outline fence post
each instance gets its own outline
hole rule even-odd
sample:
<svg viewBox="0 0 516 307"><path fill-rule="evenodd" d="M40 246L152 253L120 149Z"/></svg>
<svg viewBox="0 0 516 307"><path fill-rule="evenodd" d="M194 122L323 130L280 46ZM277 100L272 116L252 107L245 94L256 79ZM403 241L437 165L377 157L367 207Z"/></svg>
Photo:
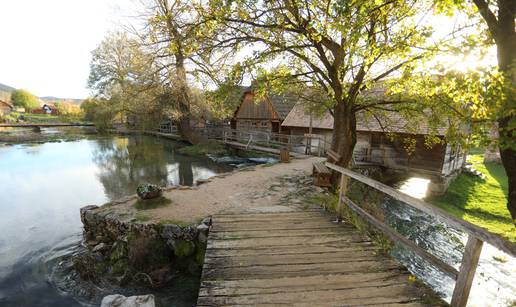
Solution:
<svg viewBox="0 0 516 307"><path fill-rule="evenodd" d="M466 307L473 280L480 256L483 244L483 242L472 235L469 235L463 256L457 280L455 285L451 302L451 307Z"/></svg>
<svg viewBox="0 0 516 307"><path fill-rule="evenodd" d="M343 198L344 194L347 189L348 180L346 178L344 174L340 173L340 177L339 194L337 206L336 210L337 218L337 222L341 222L343 218L342 215L342 210Z"/></svg>

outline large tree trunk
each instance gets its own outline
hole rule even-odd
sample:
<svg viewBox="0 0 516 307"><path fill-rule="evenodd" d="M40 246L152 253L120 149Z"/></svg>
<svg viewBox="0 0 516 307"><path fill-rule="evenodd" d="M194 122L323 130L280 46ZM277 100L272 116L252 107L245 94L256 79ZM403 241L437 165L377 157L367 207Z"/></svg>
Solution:
<svg viewBox="0 0 516 307"><path fill-rule="evenodd" d="M187 84L186 72L184 64L184 57L180 54L176 54L176 95L173 96L177 99L177 109L179 112L179 116L177 123L178 131L182 139L194 145L200 143L204 140L191 126L191 109L190 111L191 100L189 88Z"/></svg>
<svg viewBox="0 0 516 307"><path fill-rule="evenodd" d="M516 119L514 112L515 105L516 77L516 40L515 23L516 3L511 0L499 0L499 16L498 20L499 24L498 30L496 34L496 40L499 68L504 73L507 80L509 82L507 97L498 120L500 139L500 156L508 177L508 200L507 207L511 214L513 221L516 225L516 140L516 132L514 126Z"/></svg>
<svg viewBox="0 0 516 307"><path fill-rule="evenodd" d="M340 101L334 108L334 121L332 145L332 150L336 152L340 155L340 160L335 163L338 165L344 167L349 167L351 163L353 152L356 142L356 119L355 114L349 104L344 101Z"/></svg>

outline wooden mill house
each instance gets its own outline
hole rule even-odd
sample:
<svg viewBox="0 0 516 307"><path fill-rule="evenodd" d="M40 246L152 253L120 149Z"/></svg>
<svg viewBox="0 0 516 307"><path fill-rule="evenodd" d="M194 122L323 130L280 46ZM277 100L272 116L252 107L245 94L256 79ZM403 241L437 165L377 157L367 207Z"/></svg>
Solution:
<svg viewBox="0 0 516 307"><path fill-rule="evenodd" d="M434 133L441 141L431 147L425 146L425 137L430 134L430 129L425 123L421 123L414 134L414 127L409 128L407 122L395 113L391 114L387 121L389 126L382 125L373 118L368 118L359 113L357 117L357 141L354 151L354 160L357 165L378 165L396 171L431 179L429 193L438 194L444 193L451 182L460 172L465 161L465 152L461 150L460 146L454 146L446 142L444 138L447 128L442 126ZM317 134L331 143L333 127L333 116L328 112L319 117L313 116L306 112L304 106L298 103L291 111L282 123L282 128L294 135L304 135L309 133L310 121L312 124L312 134ZM415 148L410 154L407 150L404 141L409 137L416 140Z"/></svg>
<svg viewBox="0 0 516 307"><path fill-rule="evenodd" d="M282 123L297 101L297 97L271 94L262 99L255 99L255 93L250 89L245 89L240 104L234 113L233 117L231 120L231 128L234 129L248 131L259 131L271 133L286 133L285 128L282 128Z"/></svg>

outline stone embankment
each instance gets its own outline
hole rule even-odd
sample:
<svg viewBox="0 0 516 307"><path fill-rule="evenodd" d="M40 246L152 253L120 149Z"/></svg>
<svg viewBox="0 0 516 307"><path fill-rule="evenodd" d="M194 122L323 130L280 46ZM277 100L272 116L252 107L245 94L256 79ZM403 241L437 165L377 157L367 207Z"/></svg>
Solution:
<svg viewBox="0 0 516 307"><path fill-rule="evenodd" d="M84 226L84 241L89 251L77 257L74 262L81 275L90 279L98 278L102 275L109 276L120 284L124 284L136 281L142 281L153 287L158 287L167 283L172 277L172 270L181 269L195 272L199 270L203 262L208 232L211 221L209 217L204 219L198 224L184 225L156 222L140 222L136 220L125 220L117 215L105 211L99 210L97 206L88 206L81 209L81 219Z"/></svg>

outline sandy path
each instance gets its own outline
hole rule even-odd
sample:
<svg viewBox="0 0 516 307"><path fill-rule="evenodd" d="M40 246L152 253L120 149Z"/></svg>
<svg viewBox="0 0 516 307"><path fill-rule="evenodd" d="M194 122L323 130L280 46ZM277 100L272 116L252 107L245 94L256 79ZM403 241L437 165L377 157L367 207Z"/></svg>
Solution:
<svg viewBox="0 0 516 307"><path fill-rule="evenodd" d="M238 171L226 176L212 178L209 182L193 188L168 190L163 193L165 197L172 200L172 204L154 209L138 210L134 208L135 199L113 206L105 207L98 210L117 213L127 219L144 216L145 220L152 221L166 220L173 221L191 222L209 216L227 209L247 208L269 206L277 202L284 196L293 191L291 187L280 185L277 178L283 176L306 174L311 174L313 162L323 159L312 157L303 159L296 159L288 163L280 163L270 166L257 166L252 170ZM270 189L271 185L275 185L274 189Z"/></svg>

